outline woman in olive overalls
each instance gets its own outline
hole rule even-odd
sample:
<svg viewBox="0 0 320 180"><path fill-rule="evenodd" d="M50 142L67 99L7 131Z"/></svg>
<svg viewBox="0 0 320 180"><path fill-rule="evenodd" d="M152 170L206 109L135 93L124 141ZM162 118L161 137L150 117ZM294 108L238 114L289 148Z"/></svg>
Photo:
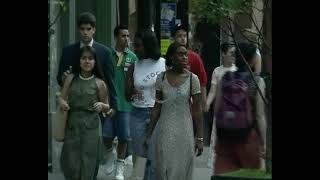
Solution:
<svg viewBox="0 0 320 180"><path fill-rule="evenodd" d="M86 46L80 49L80 58L75 63L73 67L73 74L66 77L59 100L60 107L64 110L68 112L67 126L66 127L64 143L61 156L61 167L66 180L93 180L94 178L95 171L97 171L99 160L99 147L101 140L100 122L99 113L103 112L109 114L110 108L108 103L107 90L98 60L97 60L95 51L91 46Z"/></svg>

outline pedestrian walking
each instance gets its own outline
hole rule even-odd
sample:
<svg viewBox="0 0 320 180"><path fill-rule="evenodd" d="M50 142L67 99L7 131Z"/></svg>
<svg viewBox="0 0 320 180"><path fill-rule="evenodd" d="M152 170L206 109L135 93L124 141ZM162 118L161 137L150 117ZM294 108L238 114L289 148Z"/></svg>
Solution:
<svg viewBox="0 0 320 180"><path fill-rule="evenodd" d="M145 171L145 179L151 179L153 169L155 168L152 162L154 154L154 145L152 141L149 144L148 149L144 148L143 144L147 131L147 126L150 122L150 109L155 105L155 84L157 76L162 72L166 70L165 59L160 56L160 48L158 45L158 41L155 33L150 30L143 30L136 33L134 41L134 50L139 59L129 69L127 79L127 99L132 101L133 109L131 115L130 128L132 148L134 156L132 178L136 176L143 176L141 172ZM144 171L145 164L148 165ZM148 158L148 162L146 164L146 158ZM139 168L141 171L137 172Z"/></svg>
<svg viewBox="0 0 320 180"><path fill-rule="evenodd" d="M166 56L168 65L170 69L162 73L157 77L156 84L156 98L157 100L154 107L151 112L151 121L146 140L148 139L154 130L156 131L155 136L155 158L156 170L155 168L156 179L178 180L177 179L189 180L193 179L194 161L195 154L201 155L203 150L203 120L201 102L202 104L200 85L198 77L189 71L188 70L187 48L183 45L174 43L169 46ZM192 97L193 104L195 104L195 121L197 129L196 140L194 138L192 118L190 108L190 97Z"/></svg>
<svg viewBox="0 0 320 180"><path fill-rule="evenodd" d="M112 62L115 74L114 80L117 97L116 104L117 102L117 113L113 117L107 118L103 126L103 136L104 142L106 149L106 163L104 166L104 170L109 176L115 169L115 176L116 180L123 180L124 178L125 159L128 142L130 139L130 128L129 130L130 113L132 109L131 103L127 101L125 97L125 80L129 66L134 63L137 59L136 55L128 49L129 38L129 34L128 27L124 25L119 25L114 28L114 37L116 41L115 49L112 49ZM117 151L117 158L113 152L113 141L116 136L118 140Z"/></svg>
<svg viewBox="0 0 320 180"><path fill-rule="evenodd" d="M80 49L80 55L74 65L72 74L68 75L64 81L61 95L58 100L60 106L64 111L68 111L67 126L66 126L64 143L62 148L61 159L61 168L65 178L69 180L84 179L91 180L95 179L97 170L99 163L99 151L101 136L101 127L99 113L110 114L110 106L108 100L108 90L106 84L104 83L104 79L96 52L91 46L85 46Z"/></svg>
<svg viewBox="0 0 320 180"><path fill-rule="evenodd" d="M256 47L249 43L239 43L239 48L236 52L236 61L237 71L233 72L226 72L218 86L215 107L215 111L217 135L217 141L215 147L216 158L214 165L214 173L218 174L237 170L241 168L263 168L263 160L266 144L266 121L264 108L265 108L262 98L258 92L257 87L261 90L263 97L265 94L265 81L259 76L255 75L254 79L250 76L248 68L247 69L245 62L247 62L252 70L255 64ZM258 86L252 81L256 81Z"/></svg>

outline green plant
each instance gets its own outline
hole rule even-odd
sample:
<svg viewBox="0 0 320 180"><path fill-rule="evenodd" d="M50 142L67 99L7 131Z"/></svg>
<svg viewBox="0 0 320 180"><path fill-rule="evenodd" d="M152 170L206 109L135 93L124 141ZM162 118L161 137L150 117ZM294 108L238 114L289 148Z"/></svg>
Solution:
<svg viewBox="0 0 320 180"><path fill-rule="evenodd" d="M232 176L249 177L271 177L271 174L266 172L267 171L256 169L240 169L240 170L228 173L223 174L225 175Z"/></svg>

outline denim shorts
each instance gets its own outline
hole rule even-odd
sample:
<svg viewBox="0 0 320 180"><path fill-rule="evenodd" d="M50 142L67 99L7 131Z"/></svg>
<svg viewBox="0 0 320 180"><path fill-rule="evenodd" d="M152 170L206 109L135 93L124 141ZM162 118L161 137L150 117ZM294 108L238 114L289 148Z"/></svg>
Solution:
<svg viewBox="0 0 320 180"><path fill-rule="evenodd" d="M123 140L130 141L130 130L129 126L130 116L130 112L125 112L117 111L115 115L112 118L108 117L105 118L105 121L103 125L102 133L103 137L106 137L113 138L117 136L117 137L119 140Z"/></svg>

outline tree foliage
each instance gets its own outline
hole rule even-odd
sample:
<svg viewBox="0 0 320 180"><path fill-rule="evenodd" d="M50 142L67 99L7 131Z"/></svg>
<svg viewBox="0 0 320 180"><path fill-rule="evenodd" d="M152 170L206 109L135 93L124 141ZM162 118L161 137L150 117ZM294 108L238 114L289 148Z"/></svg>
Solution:
<svg viewBox="0 0 320 180"><path fill-rule="evenodd" d="M48 34L52 34L53 33L51 29L52 26L56 23L58 19L62 17L62 14L66 12L67 10L67 6L68 0L54 0L54 5L57 5L59 8L59 12L55 16L53 21L51 23L50 20L50 10L47 12L49 13L48 20Z"/></svg>
<svg viewBox="0 0 320 180"><path fill-rule="evenodd" d="M238 13L240 13L249 12L252 8L252 4L254 0L192 0L191 3L193 9L192 12L194 14L200 19L204 19L210 23L218 23L225 20L227 18L229 18Z"/></svg>

